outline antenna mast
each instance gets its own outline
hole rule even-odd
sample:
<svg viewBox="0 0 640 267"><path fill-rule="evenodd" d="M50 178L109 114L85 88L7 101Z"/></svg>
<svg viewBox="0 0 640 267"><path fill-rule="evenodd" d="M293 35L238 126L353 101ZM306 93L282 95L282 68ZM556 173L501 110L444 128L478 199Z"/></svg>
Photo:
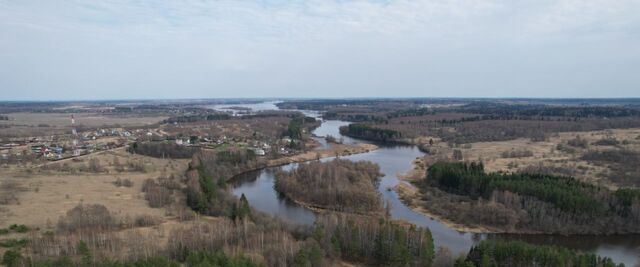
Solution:
<svg viewBox="0 0 640 267"><path fill-rule="evenodd" d="M80 151L77 146L78 146L78 136L77 131L75 125L75 119L73 113L71 116L72 140L72 144L73 156L78 156L80 155Z"/></svg>

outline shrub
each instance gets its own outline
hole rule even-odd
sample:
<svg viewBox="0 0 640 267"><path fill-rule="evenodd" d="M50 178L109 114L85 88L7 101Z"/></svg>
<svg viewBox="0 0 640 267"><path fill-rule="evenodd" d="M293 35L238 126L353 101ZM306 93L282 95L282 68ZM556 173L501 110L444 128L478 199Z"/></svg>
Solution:
<svg viewBox="0 0 640 267"><path fill-rule="evenodd" d="M65 216L59 219L57 227L59 231L68 233L82 231L91 231L108 230L115 227L115 221L106 207L100 204L84 205L80 204L67 212Z"/></svg>
<svg viewBox="0 0 640 267"><path fill-rule="evenodd" d="M143 172L143 173L147 171L143 162L139 161L135 160L137 161L129 161L128 164L130 171L137 172Z"/></svg>
<svg viewBox="0 0 640 267"><path fill-rule="evenodd" d="M17 247L22 247L26 245L27 244L27 240L25 239L7 239L3 240L0 240L0 247L10 248Z"/></svg>
<svg viewBox="0 0 640 267"><path fill-rule="evenodd" d="M27 225L22 224L20 225L14 224L10 226L9 229L19 233L25 233L29 231L29 227L25 226Z"/></svg>
<svg viewBox="0 0 640 267"><path fill-rule="evenodd" d="M13 250L9 250L4 253L4 254L2 258L2 264L3 264L9 267L18 266L21 264L22 260L22 255L17 251Z"/></svg>
<svg viewBox="0 0 640 267"><path fill-rule="evenodd" d="M161 219L155 216L145 214L145 215L137 215L134 221L134 225L137 227L143 227L157 225L161 223L162 221Z"/></svg>
<svg viewBox="0 0 640 267"><path fill-rule="evenodd" d="M341 143L341 141L338 141L335 137L331 135L327 135L325 138L326 142L329 143Z"/></svg>
<svg viewBox="0 0 640 267"><path fill-rule="evenodd" d="M133 182L131 180L127 179L125 179L117 178L117 179L113 184L118 187L131 187L133 186Z"/></svg>
<svg viewBox="0 0 640 267"><path fill-rule="evenodd" d="M105 170L100 163L98 159L94 158L93 158L89 160L87 168L87 171L95 173L104 172Z"/></svg>
<svg viewBox="0 0 640 267"><path fill-rule="evenodd" d="M619 144L620 142L615 138L603 138L593 143L594 145L603 146L614 146Z"/></svg>
<svg viewBox="0 0 640 267"><path fill-rule="evenodd" d="M588 144L587 140L580 138L580 136L576 136L576 137L567 141L567 144L574 147L585 148L589 147L588 146Z"/></svg>
<svg viewBox="0 0 640 267"><path fill-rule="evenodd" d="M557 150L562 151L566 153L567 153L571 154L576 153L576 149L568 145L562 144L558 144L556 147Z"/></svg>

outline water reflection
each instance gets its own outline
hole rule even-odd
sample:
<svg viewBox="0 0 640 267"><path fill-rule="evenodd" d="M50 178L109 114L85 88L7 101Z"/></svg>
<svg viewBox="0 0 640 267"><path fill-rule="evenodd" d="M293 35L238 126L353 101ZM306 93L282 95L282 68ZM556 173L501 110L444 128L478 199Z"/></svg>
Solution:
<svg viewBox="0 0 640 267"><path fill-rule="evenodd" d="M341 126L345 126L349 124L349 122L342 121L336 120L324 120L322 125L313 131L313 135L320 137L327 137L325 136L330 135L341 141L345 144L353 144L362 143L364 142L340 134L339 129Z"/></svg>
<svg viewBox="0 0 640 267"><path fill-rule="evenodd" d="M263 170L245 173L236 177L232 180L233 194L237 196L244 194L252 206L257 209L279 217L291 222L303 224L312 224L315 220L315 214L311 211L301 207L289 200L283 197L273 189L274 181L274 169L270 168ZM294 166L286 166L290 168Z"/></svg>

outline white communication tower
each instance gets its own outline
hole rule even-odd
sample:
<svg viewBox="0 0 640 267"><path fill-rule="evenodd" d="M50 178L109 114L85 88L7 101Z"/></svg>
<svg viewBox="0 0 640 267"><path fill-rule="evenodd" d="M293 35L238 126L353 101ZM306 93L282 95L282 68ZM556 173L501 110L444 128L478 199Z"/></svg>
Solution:
<svg viewBox="0 0 640 267"><path fill-rule="evenodd" d="M72 140L72 144L73 156L78 156L80 155L80 151L78 148L78 136L77 131L75 125L75 119L73 113L71 116Z"/></svg>

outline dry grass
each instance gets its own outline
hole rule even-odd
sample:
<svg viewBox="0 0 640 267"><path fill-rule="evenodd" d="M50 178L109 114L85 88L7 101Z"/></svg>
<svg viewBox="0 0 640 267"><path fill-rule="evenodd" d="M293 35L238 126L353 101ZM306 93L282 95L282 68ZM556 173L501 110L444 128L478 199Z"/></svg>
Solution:
<svg viewBox="0 0 640 267"><path fill-rule="evenodd" d="M54 171L37 168L34 172L32 167L12 166L12 168L0 169L0 183L11 179L27 189L18 194L19 204L1 206L7 210L0 212L0 228L13 224L24 224L32 226L45 227L49 224L56 222L58 218L79 203L96 204L102 204L117 216L148 214L154 216L164 217L165 211L161 209L154 209L149 207L141 190L144 180L164 176L184 174L188 162L177 160L165 160L136 155L130 155L122 149L118 149L114 152L82 157L82 161L68 160L62 163L68 163L71 168L78 168L82 165L86 165L89 159L95 159L104 167L105 171L101 173ZM134 172L130 171L118 172L113 164L115 156L122 165L131 162L142 162L148 172ZM119 178L133 181L133 187L114 187L112 183Z"/></svg>

